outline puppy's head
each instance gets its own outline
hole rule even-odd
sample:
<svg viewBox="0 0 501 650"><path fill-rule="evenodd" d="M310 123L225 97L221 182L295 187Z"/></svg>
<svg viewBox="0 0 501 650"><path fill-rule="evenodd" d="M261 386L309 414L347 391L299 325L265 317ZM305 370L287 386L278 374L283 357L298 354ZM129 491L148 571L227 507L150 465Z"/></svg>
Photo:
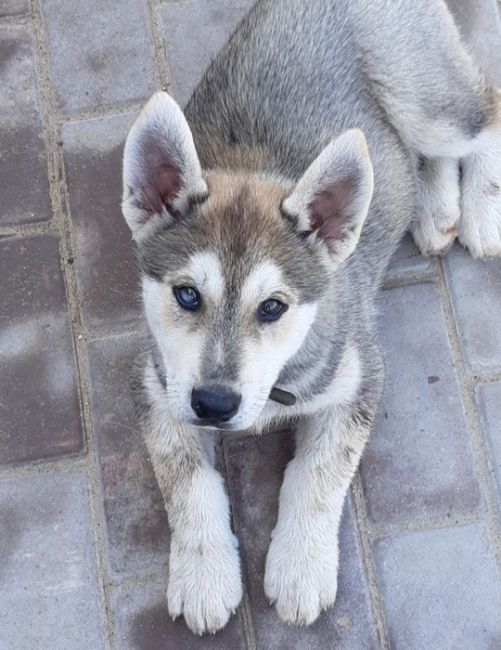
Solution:
<svg viewBox="0 0 501 650"><path fill-rule="evenodd" d="M318 303L332 280L334 269L349 256L357 244L372 194L372 170L363 133L355 130L345 132L322 151L295 186L285 186L254 174L202 172L190 130L178 105L165 93L157 93L148 103L129 133L124 152L124 177L123 212L136 241L142 272L144 307L149 326L163 358L167 387L165 399L173 417L195 424L232 429L250 428L261 412L282 369L302 345L315 319Z"/></svg>

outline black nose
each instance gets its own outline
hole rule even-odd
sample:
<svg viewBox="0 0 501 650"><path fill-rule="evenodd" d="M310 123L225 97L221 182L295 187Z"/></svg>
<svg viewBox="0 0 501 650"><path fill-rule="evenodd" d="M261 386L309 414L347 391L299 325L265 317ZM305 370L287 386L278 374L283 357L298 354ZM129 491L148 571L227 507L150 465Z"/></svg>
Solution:
<svg viewBox="0 0 501 650"><path fill-rule="evenodd" d="M238 410L241 400L241 396L222 386L207 386L196 389L193 389L191 403L193 409L200 419L222 422L228 421Z"/></svg>

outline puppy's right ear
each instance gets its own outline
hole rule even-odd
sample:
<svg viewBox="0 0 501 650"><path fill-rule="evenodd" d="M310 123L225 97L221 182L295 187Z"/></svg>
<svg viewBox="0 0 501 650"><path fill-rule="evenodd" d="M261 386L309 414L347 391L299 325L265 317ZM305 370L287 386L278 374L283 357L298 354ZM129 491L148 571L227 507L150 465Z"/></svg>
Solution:
<svg viewBox="0 0 501 650"><path fill-rule="evenodd" d="M160 222L169 222L181 216L191 200L200 199L207 194L207 186L204 180L190 129L181 110L175 101L166 92L157 92L149 101L133 125L128 135L124 150L123 171L123 190L122 211L135 239L139 241L158 226Z"/></svg>

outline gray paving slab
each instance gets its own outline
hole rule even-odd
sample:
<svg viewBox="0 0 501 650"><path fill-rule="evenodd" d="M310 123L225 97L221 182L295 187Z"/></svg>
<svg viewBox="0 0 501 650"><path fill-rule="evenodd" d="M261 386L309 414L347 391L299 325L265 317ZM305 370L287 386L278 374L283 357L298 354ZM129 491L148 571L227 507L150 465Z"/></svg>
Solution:
<svg viewBox="0 0 501 650"><path fill-rule="evenodd" d="M381 339L385 357L386 375L384 392L377 421L362 460L361 474L370 517L374 523L402 523L421 518L436 517L453 517L475 513L481 505L480 490L476 479L472 453L472 443L460 394L458 380L451 356L443 314L437 291L430 282L384 291L381 296Z"/></svg>
<svg viewBox="0 0 501 650"><path fill-rule="evenodd" d="M74 258L83 322L89 329L99 326L117 323L128 323L138 318L141 304L132 237L120 210L122 187L122 152L127 133L135 117L135 112L126 114L69 123L63 128L63 146L72 221L72 233L74 244Z"/></svg>
<svg viewBox="0 0 501 650"><path fill-rule="evenodd" d="M23 26L0 26L0 140L1 144L0 165L0 225L18 225L49 220L52 214L47 173L46 150L44 139L40 100L39 85L36 74L36 66L33 40L28 29Z"/></svg>
<svg viewBox="0 0 501 650"><path fill-rule="evenodd" d="M92 543L85 476L81 471L63 472L51 472L0 479L0 584L0 650L98 650L105 648L102 618L98 603L98 595L92 553Z"/></svg>
<svg viewBox="0 0 501 650"><path fill-rule="evenodd" d="M127 0L126 5L112 0L88 0L84 3L77 0L40 0L52 79L59 111L67 112L145 98L159 87L152 44L149 33L147 5L141 0Z"/></svg>
<svg viewBox="0 0 501 650"><path fill-rule="evenodd" d="M28 0L2 0L0 7L0 16L8 16L21 15L27 13L29 9L29 4Z"/></svg>
<svg viewBox="0 0 501 650"><path fill-rule="evenodd" d="M501 320L501 264L499 260L473 260L464 249L455 245L446 257L445 266L458 330L465 359L472 371L480 373L501 370L501 337L499 333L499 324Z"/></svg>
<svg viewBox="0 0 501 650"><path fill-rule="evenodd" d="M0 462L31 460L78 451L82 445L82 432L77 384L77 367L67 310L65 288L59 260L59 239L53 236L0 240L0 276L2 280L2 298L0 302Z"/></svg>
<svg viewBox="0 0 501 650"><path fill-rule="evenodd" d="M501 646L501 585L485 528L477 524L467 526L406 533L378 540L374 545L378 576L382 592L391 647L397 650L427 650L433 648L444 650L494 649Z"/></svg>
<svg viewBox="0 0 501 650"><path fill-rule="evenodd" d="M89 357L91 376L91 398L93 429L96 437L103 489L103 497L107 536L107 553L111 575L115 577L136 573L146 573L166 568L168 560L169 536L167 517L142 436L137 427L129 387L129 378L133 359L141 348L141 338L135 334L114 339L106 339L90 344Z"/></svg>

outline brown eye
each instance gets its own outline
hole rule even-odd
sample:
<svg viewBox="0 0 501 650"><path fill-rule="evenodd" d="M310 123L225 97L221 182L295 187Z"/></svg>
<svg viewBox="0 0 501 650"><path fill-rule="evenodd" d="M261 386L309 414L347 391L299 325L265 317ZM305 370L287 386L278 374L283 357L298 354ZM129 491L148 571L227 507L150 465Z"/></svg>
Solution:
<svg viewBox="0 0 501 650"><path fill-rule="evenodd" d="M200 296L198 292L195 288L188 286L182 286L180 287L174 287L173 291L179 305L184 309L192 311L196 311L200 306L201 301Z"/></svg>
<svg viewBox="0 0 501 650"><path fill-rule="evenodd" d="M276 299L269 299L262 302L258 309L258 315L259 319L263 322L272 322L278 320L288 308L288 305L285 304Z"/></svg>

